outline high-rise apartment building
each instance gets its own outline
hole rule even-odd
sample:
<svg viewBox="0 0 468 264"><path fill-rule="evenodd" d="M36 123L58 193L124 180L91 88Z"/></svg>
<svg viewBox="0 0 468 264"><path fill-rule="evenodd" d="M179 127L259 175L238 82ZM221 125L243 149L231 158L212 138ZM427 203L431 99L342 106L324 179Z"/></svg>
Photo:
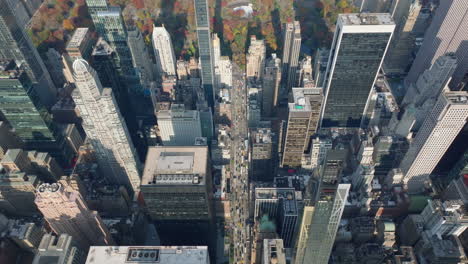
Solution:
<svg viewBox="0 0 468 264"><path fill-rule="evenodd" d="M79 59L73 63L74 74L76 87L72 95L78 109L83 120L83 127L96 152L97 161L101 170L111 183L115 183L125 185L130 191L137 192L140 184L140 164L126 125L120 112L114 96L110 88L103 88L99 79L94 69L90 67L86 61Z"/></svg>
<svg viewBox="0 0 468 264"><path fill-rule="evenodd" d="M296 86L296 71L298 66L301 43L301 32L299 20L292 23L286 23L284 27L283 44L282 69L282 80L283 84L282 97L286 99L291 88Z"/></svg>
<svg viewBox="0 0 468 264"><path fill-rule="evenodd" d="M33 82L27 74L26 65L19 67L12 60L4 61L0 61L0 110L5 118L15 131L15 134L24 142L27 149L34 149L45 152L49 152L63 164L67 164L71 159L73 155L73 151L66 146L65 141L58 128L52 124L52 118L39 98L39 91L33 88Z"/></svg>
<svg viewBox="0 0 468 264"><path fill-rule="evenodd" d="M202 136L202 132L200 116L200 112L196 110L186 110L184 104L172 104L170 110L161 110L156 113L158 125L158 127L163 145L168 146L189 146L194 145L195 139Z"/></svg>
<svg viewBox="0 0 468 264"><path fill-rule="evenodd" d="M278 104L279 100L280 93L281 71L281 60L273 53L266 63L262 86L263 91L262 96L262 112L263 116L267 117L271 116L274 109Z"/></svg>
<svg viewBox="0 0 468 264"><path fill-rule="evenodd" d="M300 167L303 153L308 150L312 135L317 131L322 103L323 97L320 88L292 88L294 102L289 104L289 111L288 120L284 142L284 146L282 160L282 166L295 167Z"/></svg>
<svg viewBox="0 0 468 264"><path fill-rule="evenodd" d="M210 260L207 246L125 246L113 247L109 251L109 247L99 246L91 246L87 259L86 264L109 264L144 263L151 264L155 263L168 264L176 263L199 264L210 264Z"/></svg>
<svg viewBox="0 0 468 264"><path fill-rule="evenodd" d="M339 184L341 174L344 164L346 151L342 150L330 150L327 154L326 160L320 173L320 179L319 188L313 209L309 207L303 217L303 221L301 225L301 232L299 235L299 241L296 253L295 260L295 264L327 264L331 253L341 218L347 199L350 188L350 184Z"/></svg>
<svg viewBox="0 0 468 264"><path fill-rule="evenodd" d="M20 22L13 3L17 1L1 0L0 3L0 60L14 60L17 65L24 65L25 72L31 81L32 88L39 98L42 104L48 107L52 106L56 100L57 91L47 70L42 60L27 33L24 27Z"/></svg>
<svg viewBox="0 0 468 264"><path fill-rule="evenodd" d="M250 44L247 55L246 76L247 78L251 78L255 80L260 80L263 74L263 70L265 66L266 48L264 40L257 40L255 35L250 36Z"/></svg>
<svg viewBox="0 0 468 264"><path fill-rule="evenodd" d="M35 264L49 263L60 264L84 264L86 259L85 253L86 251L79 246L75 238L67 234L61 234L57 236L50 234L46 234L42 239L39 246L38 250L32 263Z"/></svg>
<svg viewBox="0 0 468 264"><path fill-rule="evenodd" d="M463 78L468 69L468 44L467 40L468 36L468 6L468 0L448 0L446 1L441 1L437 9L430 25L426 32L424 39L411 68L405 80L406 85L416 82L419 76L427 69L441 56L450 52L454 52L458 60L458 66L453 75L452 84L455 88Z"/></svg>
<svg viewBox="0 0 468 264"><path fill-rule="evenodd" d="M431 173L458 134L465 125L468 117L468 92L453 92L445 90L440 95L433 108L427 116L413 141L400 165L404 174L404 181L409 191L415 193L422 191L429 178Z"/></svg>
<svg viewBox="0 0 468 264"><path fill-rule="evenodd" d="M376 79L392 35L395 25L389 14L381 14L363 13L361 14L345 14L339 15L336 29L328 63L324 89L325 97L325 101L322 113L322 118L321 127L360 127L362 117L365 112L368 99Z"/></svg>
<svg viewBox="0 0 468 264"><path fill-rule="evenodd" d="M141 191L149 214L153 220L161 221L170 220L200 220L209 221L213 216L212 206L211 175L209 161L208 148L205 146L181 147L172 146L168 147L151 147L149 148L141 186Z"/></svg>
<svg viewBox="0 0 468 264"><path fill-rule="evenodd" d="M82 248L86 248L92 245L112 245L113 241L110 234L99 215L96 211L91 211L88 207L84 199L79 192L68 186L63 185L63 180L62 183L42 184L37 188L35 203L54 233L59 235L68 234L72 236Z"/></svg>
<svg viewBox="0 0 468 264"><path fill-rule="evenodd" d="M210 32L210 18L208 5L207 0L194 0L195 10L195 14L197 30L199 53L199 58L201 66L201 74L202 84L204 89L206 101L208 102L209 107L213 107L215 98L214 91L214 78L213 53L212 42Z"/></svg>
<svg viewBox="0 0 468 264"><path fill-rule="evenodd" d="M422 33L416 25L422 6L420 1L408 0L395 0L393 6L391 13L396 25L395 31L386 56L384 62L383 68L386 74L402 74L408 71L408 67L411 62L412 54L415 48L415 39Z"/></svg>
<svg viewBox="0 0 468 264"><path fill-rule="evenodd" d="M154 53L155 54L157 70L160 76L168 75L169 76L176 76L176 64L175 55L170 35L163 24L160 28L155 26L153 28L152 38Z"/></svg>

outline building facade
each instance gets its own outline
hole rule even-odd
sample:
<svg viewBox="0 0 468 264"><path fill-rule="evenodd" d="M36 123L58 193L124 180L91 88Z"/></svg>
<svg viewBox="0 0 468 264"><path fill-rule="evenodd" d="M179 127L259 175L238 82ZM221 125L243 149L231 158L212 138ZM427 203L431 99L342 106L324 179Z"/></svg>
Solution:
<svg viewBox="0 0 468 264"><path fill-rule="evenodd" d="M279 101L280 92L281 74L281 60L273 53L266 63L265 71L263 75L263 79L262 86L263 90L262 97L262 115L269 118L272 114Z"/></svg>
<svg viewBox="0 0 468 264"><path fill-rule="evenodd" d="M74 237L79 245L83 248L93 245L111 245L114 243L110 234L99 215L96 211L91 211L88 207L84 199L79 192L73 189L69 186L65 186L63 183L41 184L37 189L35 203L54 233L59 235L68 234Z"/></svg>
<svg viewBox="0 0 468 264"><path fill-rule="evenodd" d="M151 218L156 221L198 220L209 221L213 216L212 206L211 175L209 164L208 148L204 146L182 147L170 146L168 147L153 147L149 148L145 166L141 188L142 195Z"/></svg>
<svg viewBox="0 0 468 264"><path fill-rule="evenodd" d="M300 237L301 238L296 253L295 264L327 264L332 250L339 225L347 199L350 188L350 184L339 184L345 159L345 150L329 150L326 160L320 173L320 181L315 204L313 210L309 207L308 213L303 215L303 220L308 222L303 222Z"/></svg>
<svg viewBox="0 0 468 264"><path fill-rule="evenodd" d="M418 192L422 190L428 182L431 173L458 134L465 125L468 117L468 92L456 92L444 91L439 97L433 108L422 124L421 128L414 139L400 165L405 176L404 181L407 187L410 192Z"/></svg>
<svg viewBox="0 0 468 264"><path fill-rule="evenodd" d="M140 165L136 151L131 140L129 132L117 105L115 98L110 88L103 88L99 79L94 69L90 67L86 61L79 59L73 63L74 74L76 87L72 95L83 120L83 127L96 152L97 159L100 169L111 183L116 183L124 185L132 192L137 192L140 184Z"/></svg>
<svg viewBox="0 0 468 264"><path fill-rule="evenodd" d="M50 107L55 103L57 94L56 88L42 60L23 26L19 20L13 3L17 1L2 0L0 3L0 60L14 60L17 65L24 65L25 71L32 83L32 88L37 95L44 106Z"/></svg>
<svg viewBox="0 0 468 264"><path fill-rule="evenodd" d="M263 70L265 66L266 48L264 40L257 40L253 34L250 39L250 44L247 55L246 76L248 78L252 78L255 80L260 80L263 74Z"/></svg>
<svg viewBox="0 0 468 264"><path fill-rule="evenodd" d="M389 14L345 14L339 16L327 68L325 84L325 103L322 113L321 127L360 127L362 117L366 110L367 102L388 47L395 25ZM366 53L366 57L361 55Z"/></svg>
<svg viewBox="0 0 468 264"><path fill-rule="evenodd" d="M300 167L302 163L302 157L305 151L308 151L312 135L317 131L322 103L323 98L321 93L321 89L313 88L292 88L294 102L289 104L289 113L286 131L282 161L282 166L296 167Z"/></svg>
<svg viewBox="0 0 468 264"><path fill-rule="evenodd" d="M454 52L458 60L458 66L454 73L452 81L453 89L462 80L468 69L468 43L466 40L468 36L468 32L466 29L468 26L468 0L450 0L446 1L442 1L436 10L431 23L424 36L424 39L410 70L405 80L406 85L416 82L419 76L427 69L441 56L450 52Z"/></svg>
<svg viewBox="0 0 468 264"><path fill-rule="evenodd" d="M195 10L195 14L197 30L199 53L199 58L201 66L201 74L202 84L204 89L206 101L210 107L214 106L215 97L214 92L214 81L213 50L211 37L210 30L210 21L209 10L207 0L194 0Z"/></svg>
<svg viewBox="0 0 468 264"><path fill-rule="evenodd" d="M296 72L298 67L300 50L301 44L301 31L299 21L294 21L293 23L289 23L285 24L284 30L283 45L282 70L283 94L286 98L291 88L296 86Z"/></svg>

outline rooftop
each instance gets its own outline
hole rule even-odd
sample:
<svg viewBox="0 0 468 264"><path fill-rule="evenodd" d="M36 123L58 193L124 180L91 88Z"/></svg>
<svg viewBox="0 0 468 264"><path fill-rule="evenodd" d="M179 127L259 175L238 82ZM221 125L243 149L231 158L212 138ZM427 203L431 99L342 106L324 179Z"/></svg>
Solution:
<svg viewBox="0 0 468 264"><path fill-rule="evenodd" d="M310 102L306 99L306 95L308 95L303 92L307 89L301 88L294 88L292 89L293 93L293 100L295 100L291 103L289 103L289 111L294 112L304 112L311 111L311 107Z"/></svg>
<svg viewBox="0 0 468 264"><path fill-rule="evenodd" d="M286 264L286 258L282 239L264 239L263 242L263 250L264 250L263 254L264 258L262 263L269 263Z"/></svg>
<svg viewBox="0 0 468 264"><path fill-rule="evenodd" d="M118 247L100 246L92 246L89 251L87 258L86 264L113 264L136 263L148 263L171 264L178 264L182 263L191 264L208 264L208 251L207 246L140 246L136 247L122 246Z"/></svg>
<svg viewBox="0 0 468 264"><path fill-rule="evenodd" d="M338 19L341 20L344 25L394 25L394 22L390 14L386 13L351 13L349 14L340 14Z"/></svg>
<svg viewBox="0 0 468 264"><path fill-rule="evenodd" d="M142 180L142 185L153 184L204 184L205 182L204 177L206 173L207 166L208 150L206 146L192 146L188 147L172 146L159 146L155 147L150 147L146 159Z"/></svg>
<svg viewBox="0 0 468 264"><path fill-rule="evenodd" d="M94 49L93 48L92 56L105 56L110 54L114 51L110 45L102 38L99 38Z"/></svg>
<svg viewBox="0 0 468 264"><path fill-rule="evenodd" d="M76 48L80 46L85 38L89 30L88 28L77 28L74 33L67 46L67 49L72 48Z"/></svg>

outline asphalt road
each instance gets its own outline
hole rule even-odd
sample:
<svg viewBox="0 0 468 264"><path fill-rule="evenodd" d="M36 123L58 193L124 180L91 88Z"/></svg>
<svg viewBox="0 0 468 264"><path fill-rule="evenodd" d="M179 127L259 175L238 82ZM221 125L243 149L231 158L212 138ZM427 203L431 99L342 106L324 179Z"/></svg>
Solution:
<svg viewBox="0 0 468 264"><path fill-rule="evenodd" d="M233 258L235 263L250 263L251 235L251 231L249 211L249 203L250 199L249 194L248 156L249 150L245 143L248 138L247 109L247 92L244 72L240 70L238 66L234 64L233 70L232 107L233 124L231 134L232 138L231 169L232 172L230 204L231 204L231 221L232 242L234 246Z"/></svg>

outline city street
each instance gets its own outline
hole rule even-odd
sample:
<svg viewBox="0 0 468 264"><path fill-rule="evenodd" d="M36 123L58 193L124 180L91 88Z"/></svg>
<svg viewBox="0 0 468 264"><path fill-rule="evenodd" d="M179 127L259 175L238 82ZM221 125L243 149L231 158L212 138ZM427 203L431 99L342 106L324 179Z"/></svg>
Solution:
<svg viewBox="0 0 468 264"><path fill-rule="evenodd" d="M234 263L250 263L251 233L251 229L249 221L249 188L248 165L248 156L249 151L248 146L247 109L247 98L245 78L243 71L237 65L233 64L232 113L233 118L232 133L232 155L231 166L233 174L231 186L231 211L232 221L231 225L233 252L231 252Z"/></svg>

